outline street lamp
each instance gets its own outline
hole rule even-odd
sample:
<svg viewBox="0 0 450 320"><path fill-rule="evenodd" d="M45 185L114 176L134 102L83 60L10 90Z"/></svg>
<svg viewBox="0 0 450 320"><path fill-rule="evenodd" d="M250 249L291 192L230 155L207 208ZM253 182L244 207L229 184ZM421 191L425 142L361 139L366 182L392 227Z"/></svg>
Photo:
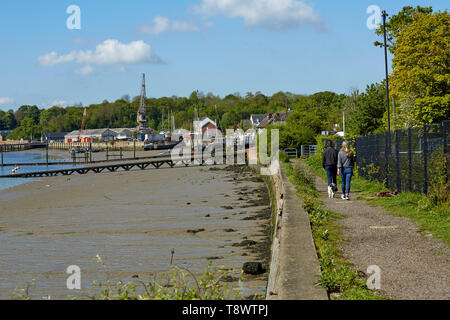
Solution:
<svg viewBox="0 0 450 320"><path fill-rule="evenodd" d="M384 42L385 58L385 62L386 82L386 88L387 102L388 122L388 132L389 142L390 140L391 133L390 120L390 107L389 90L388 67L387 46L386 24L386 18L388 15L385 10L382 11L383 23Z"/></svg>

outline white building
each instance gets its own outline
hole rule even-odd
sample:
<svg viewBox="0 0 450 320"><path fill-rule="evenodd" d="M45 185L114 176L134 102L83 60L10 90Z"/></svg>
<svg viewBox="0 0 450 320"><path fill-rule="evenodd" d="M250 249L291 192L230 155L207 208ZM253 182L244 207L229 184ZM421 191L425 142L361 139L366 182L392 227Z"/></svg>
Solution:
<svg viewBox="0 0 450 320"><path fill-rule="evenodd" d="M110 129L88 129L82 131L81 136L79 130L72 131L65 136L65 143L76 142L93 142L94 140L105 141L110 141L115 140L118 135L116 132Z"/></svg>
<svg viewBox="0 0 450 320"><path fill-rule="evenodd" d="M115 129L110 129L113 131L117 133L117 136L114 138L117 140L132 140L134 132L137 132L137 129L122 128L119 128Z"/></svg>

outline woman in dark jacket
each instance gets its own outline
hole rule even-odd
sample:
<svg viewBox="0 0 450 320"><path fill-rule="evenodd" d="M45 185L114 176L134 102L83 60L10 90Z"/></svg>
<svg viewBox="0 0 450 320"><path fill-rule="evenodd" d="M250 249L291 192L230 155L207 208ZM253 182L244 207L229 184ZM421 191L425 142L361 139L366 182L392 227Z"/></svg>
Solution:
<svg viewBox="0 0 450 320"><path fill-rule="evenodd" d="M328 182L328 186L331 186L332 183L337 184L337 170L338 152L334 147L332 140L327 142L327 147L323 153L323 169L326 171L327 175Z"/></svg>
<svg viewBox="0 0 450 320"><path fill-rule="evenodd" d="M354 161L354 153L350 150L348 142L344 141L342 144L342 148L338 155L338 165L337 163L338 171L338 176L340 173L342 180L342 194L341 198L344 200L350 200L349 197L351 181L353 175Z"/></svg>

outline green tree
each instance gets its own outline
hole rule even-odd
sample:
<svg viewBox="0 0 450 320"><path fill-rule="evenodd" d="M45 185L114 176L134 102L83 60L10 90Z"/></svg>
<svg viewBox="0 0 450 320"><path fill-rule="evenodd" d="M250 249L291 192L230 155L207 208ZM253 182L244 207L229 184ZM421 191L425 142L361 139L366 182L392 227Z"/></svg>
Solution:
<svg viewBox="0 0 450 320"><path fill-rule="evenodd" d="M386 91L385 80L381 84L376 83L366 87L366 92L359 94L354 98L354 106L348 111L347 133L351 136L363 136L372 134L383 129L383 118L384 114L387 109L386 100Z"/></svg>
<svg viewBox="0 0 450 320"><path fill-rule="evenodd" d="M405 6L399 13L390 17L386 23L386 29L388 45L388 48L392 54L395 54L397 38L401 34L403 30L413 22L418 14L431 14L433 11L432 7L422 7L418 6L415 8L411 6ZM381 26L376 30L376 34L383 37L383 26ZM377 41L373 44L380 47L384 47L384 43Z"/></svg>
<svg viewBox="0 0 450 320"><path fill-rule="evenodd" d="M401 107L405 100L413 97L415 101L410 111L414 126L426 123L435 123L450 118L450 16L448 11L431 14L419 13L415 15L414 21L402 30L397 39L395 54L393 61L392 86L392 95L400 99Z"/></svg>
<svg viewBox="0 0 450 320"><path fill-rule="evenodd" d="M0 126L2 129L3 130L12 130L16 128L17 126L17 122L14 115L14 111L12 110L7 111L9 112L3 112L3 113L0 117Z"/></svg>
<svg viewBox="0 0 450 320"><path fill-rule="evenodd" d="M31 119L32 119L35 124L39 123L40 113L40 111L37 106L23 105L16 111L15 115L16 121L20 124L23 119L27 117Z"/></svg>
<svg viewBox="0 0 450 320"><path fill-rule="evenodd" d="M33 118L25 117L22 121L20 126L13 130L13 132L7 137L10 139L18 140L22 138L25 139L39 139L42 133L42 129L40 125L36 125Z"/></svg>
<svg viewBox="0 0 450 320"><path fill-rule="evenodd" d="M230 110L232 111L227 112L222 116L221 121L221 129L222 129L224 133L226 129L233 129L237 127L241 119L240 118L239 113L234 110Z"/></svg>

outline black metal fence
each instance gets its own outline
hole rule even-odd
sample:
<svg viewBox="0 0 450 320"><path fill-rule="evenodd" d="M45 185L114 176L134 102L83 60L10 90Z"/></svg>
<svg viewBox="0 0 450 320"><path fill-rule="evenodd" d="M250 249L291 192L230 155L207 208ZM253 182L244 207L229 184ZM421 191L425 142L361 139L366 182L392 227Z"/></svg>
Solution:
<svg viewBox="0 0 450 320"><path fill-rule="evenodd" d="M384 183L391 190L420 192L427 193L433 180L440 172L443 154L446 160L448 169L450 160L450 121L446 120L442 124L426 125L419 127L392 131L389 137L389 132L347 140L356 150L356 164L359 175L370 180L377 180ZM339 151L343 140L336 140L336 147ZM444 172L445 176L448 182L448 172Z"/></svg>

